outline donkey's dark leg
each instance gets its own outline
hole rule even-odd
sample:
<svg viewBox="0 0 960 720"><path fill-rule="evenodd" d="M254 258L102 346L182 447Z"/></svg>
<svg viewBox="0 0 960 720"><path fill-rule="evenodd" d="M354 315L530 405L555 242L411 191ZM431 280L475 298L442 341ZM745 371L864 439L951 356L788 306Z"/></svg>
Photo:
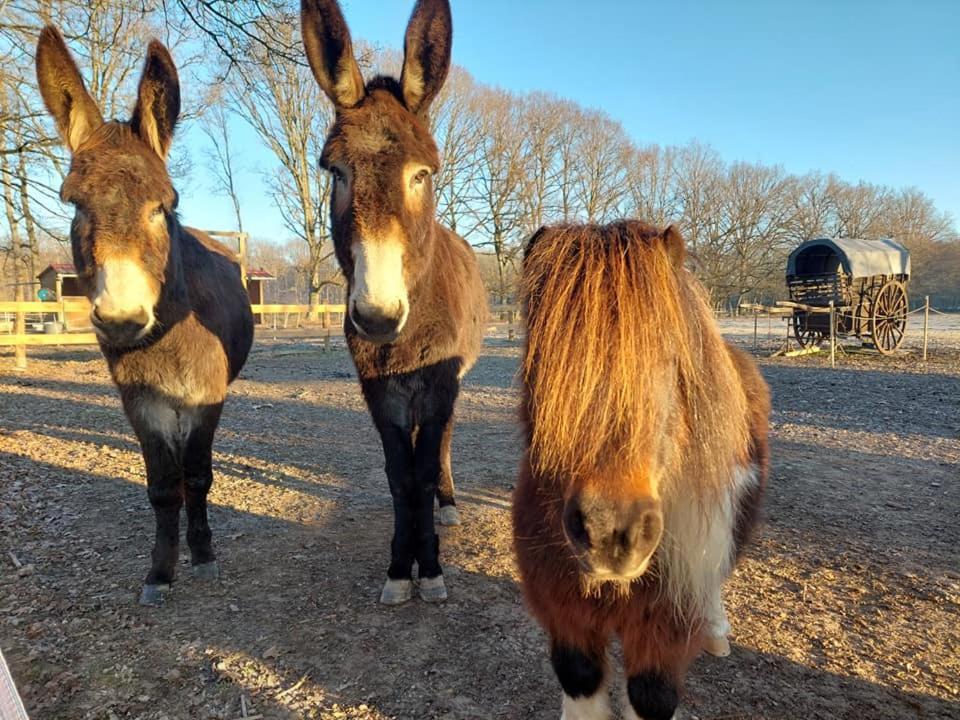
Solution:
<svg viewBox="0 0 960 720"><path fill-rule="evenodd" d="M208 524L207 507L207 496L213 481L212 460L212 445L222 409L222 403L206 409L198 418L199 423L188 436L184 450L184 482L187 524L187 536L194 576L203 579L216 579L220 574L212 544L212 534Z"/></svg>
<svg viewBox="0 0 960 720"><path fill-rule="evenodd" d="M162 593L168 589L173 579L179 552L179 515L183 500L183 470L178 453L165 436L157 433L149 432L141 436L141 448L145 460L149 498L155 514L156 526L155 544L152 553L152 566L146 578L140 599L141 604L158 605L162 603Z"/></svg>
<svg viewBox="0 0 960 720"><path fill-rule="evenodd" d="M412 588L412 567L415 551L415 534L413 508L413 447L410 430L391 424L384 424L379 428L385 457L385 467L394 507L394 533L391 545L391 562L387 572L388 578L381 595L381 602L385 604L400 604L410 599Z"/></svg>
<svg viewBox="0 0 960 720"><path fill-rule="evenodd" d="M584 643L573 643L553 638L551 642L551 662L563 691L562 710L562 720L608 720L611 716L607 687L605 682L606 668L605 643L597 636Z"/></svg>
<svg viewBox="0 0 960 720"><path fill-rule="evenodd" d="M441 471L437 493L437 497L439 505L439 521L441 525L448 526L460 525L460 519L454 496L454 485L451 461L451 447L454 424L454 420L451 416L444 430L440 448Z"/></svg>
<svg viewBox="0 0 960 720"><path fill-rule="evenodd" d="M434 602L446 599L446 593L439 561L439 539L435 531L433 505L441 475L441 448L449 420L445 418L439 422L428 422L421 425L418 432L414 454L414 521L416 533L416 557L418 564L421 596L424 600Z"/></svg>

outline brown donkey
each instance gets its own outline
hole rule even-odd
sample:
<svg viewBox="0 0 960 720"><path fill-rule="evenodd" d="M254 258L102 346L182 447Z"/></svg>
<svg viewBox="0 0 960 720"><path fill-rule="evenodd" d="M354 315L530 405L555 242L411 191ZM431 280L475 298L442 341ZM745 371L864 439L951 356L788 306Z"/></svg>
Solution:
<svg viewBox="0 0 960 720"><path fill-rule="evenodd" d="M92 304L91 320L129 420L139 440L146 466L148 495L156 517L156 536L151 566L140 596L141 604L159 605L174 578L178 558L180 510L186 504L187 534L194 574L212 580L218 573L207 516L207 495L212 482L212 445L229 384L245 363L253 338L252 315L237 263L229 250L198 231L181 226L175 211L178 199L164 164L180 109L178 73L166 48L155 39L149 46L133 115L129 122L104 122L59 31L49 25L40 34L35 61L41 96L73 158L60 192L62 199L76 208L71 228L72 250L79 277Z"/></svg>
<svg viewBox="0 0 960 720"><path fill-rule="evenodd" d="M441 524L457 524L450 456L454 407L461 379L477 358L487 313L486 298L473 250L463 239L436 223L432 175L439 167L438 150L427 128L427 109L444 82L450 65L452 26L448 0L419 0L407 27L401 80L378 76L365 85L354 55L347 25L336 0L302 0L302 24L305 49L315 77L337 110L319 161L335 178L330 207L336 256L348 282L348 308L343 327L370 413L381 437L395 518L391 560L380 601L389 605L405 602L412 594L412 563L417 560L421 597L429 602L446 599L433 512L434 496L439 499Z"/></svg>
<svg viewBox="0 0 960 720"><path fill-rule="evenodd" d="M528 605L550 635L552 662L563 691L564 720L604 720L610 716L606 686L606 647L612 634L622 641L629 704L624 717L663 720L673 717L685 671L706 637L725 634L726 622L719 591L753 525L767 476L769 393L752 359L723 342L698 283L684 267L684 241L672 227L661 231L633 220L605 226L564 226L540 229L528 243L521 284L528 331L523 365L526 450L514 499L515 546Z"/></svg>

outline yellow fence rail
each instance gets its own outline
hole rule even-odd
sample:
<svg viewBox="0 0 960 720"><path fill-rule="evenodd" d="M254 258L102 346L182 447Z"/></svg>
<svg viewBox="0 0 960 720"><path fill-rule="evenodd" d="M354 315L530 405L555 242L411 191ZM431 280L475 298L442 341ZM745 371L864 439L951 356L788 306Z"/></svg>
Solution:
<svg viewBox="0 0 960 720"><path fill-rule="evenodd" d="M251 309L254 314L308 314L341 313L345 312L345 306L341 304L336 305L330 304L309 305L305 304L252 304Z"/></svg>
<svg viewBox="0 0 960 720"><path fill-rule="evenodd" d="M84 333L36 334L0 334L0 347L19 346L46 346L97 345L97 336L91 332Z"/></svg>
<svg viewBox="0 0 960 720"><path fill-rule="evenodd" d="M27 301L0 301L0 321L7 320L8 328L6 332L0 331L0 347L14 347L17 369L26 368L26 347L31 346L68 346L97 345L97 336L92 332L64 332L70 329L71 318L86 317L90 311L90 303L84 298L71 298L53 302ZM277 316L284 316L284 328L289 316L296 316L298 321L303 316L319 318L324 328L331 325L331 315L342 315L347 311L344 304L273 304L261 303L251 305L252 313L261 316L272 316L275 328ZM28 316L36 316L43 320L54 319L61 325L56 328L59 332L27 333L26 327ZM519 317L519 310L517 305L491 305L491 319L515 323Z"/></svg>

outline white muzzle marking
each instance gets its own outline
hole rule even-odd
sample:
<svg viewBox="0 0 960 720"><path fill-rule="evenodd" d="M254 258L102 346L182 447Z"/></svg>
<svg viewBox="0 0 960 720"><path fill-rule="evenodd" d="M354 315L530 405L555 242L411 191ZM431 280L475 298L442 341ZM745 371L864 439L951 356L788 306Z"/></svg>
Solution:
<svg viewBox="0 0 960 720"><path fill-rule="evenodd" d="M93 309L103 322L144 322L144 330L140 333L141 337L146 335L154 325L155 320L153 311L157 298L150 279L140 265L129 259L106 260L96 273L96 291L92 301Z"/></svg>
<svg viewBox="0 0 960 720"><path fill-rule="evenodd" d="M396 318L399 314L397 333L401 331L408 317L409 307L407 290L403 274L403 246L398 240L368 240L354 243L352 249L354 263L353 284L349 300L351 313L373 310L384 316Z"/></svg>

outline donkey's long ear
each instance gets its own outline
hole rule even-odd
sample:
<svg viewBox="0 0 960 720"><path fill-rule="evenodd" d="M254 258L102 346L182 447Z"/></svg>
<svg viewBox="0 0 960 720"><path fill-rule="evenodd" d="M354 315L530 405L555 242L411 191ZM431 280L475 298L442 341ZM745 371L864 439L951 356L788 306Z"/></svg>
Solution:
<svg viewBox="0 0 960 720"><path fill-rule="evenodd" d="M317 82L336 107L353 107L365 96L365 90L362 75L354 55L349 30L341 10L336 0L302 0L301 9L302 35L307 57Z"/></svg>
<svg viewBox="0 0 960 720"><path fill-rule="evenodd" d="M405 39L401 87L407 108L416 114L425 115L431 102L439 92L447 76L450 67L452 44L452 21L449 0L418 0L409 22Z"/></svg>
<svg viewBox="0 0 960 720"><path fill-rule="evenodd" d="M172 58L166 47L159 41L154 39L149 44L145 63L138 90L138 97L131 122L131 128L164 160L171 145L175 126L180 112L180 94L178 74Z"/></svg>
<svg viewBox="0 0 960 720"><path fill-rule="evenodd" d="M686 257L685 241L682 235L674 225L670 225L662 232L662 238L666 252L673 266L678 269L682 267L685 261Z"/></svg>
<svg viewBox="0 0 960 720"><path fill-rule="evenodd" d="M55 121L59 134L71 152L75 152L86 138L103 124L102 116L95 102L86 89L78 68L59 31L49 24L41 31L37 46L36 69L39 88L44 104Z"/></svg>

